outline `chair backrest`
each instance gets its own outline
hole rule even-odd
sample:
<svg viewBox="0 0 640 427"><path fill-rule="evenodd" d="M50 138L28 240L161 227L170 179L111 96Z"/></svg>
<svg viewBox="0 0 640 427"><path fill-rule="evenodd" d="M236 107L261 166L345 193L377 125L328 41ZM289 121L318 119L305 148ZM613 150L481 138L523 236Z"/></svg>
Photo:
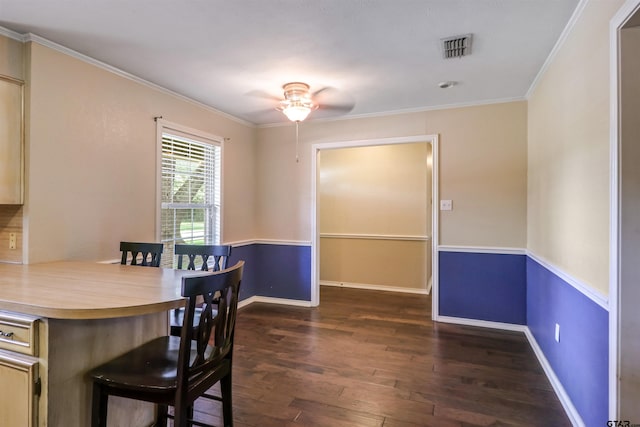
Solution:
<svg viewBox="0 0 640 427"><path fill-rule="evenodd" d="M120 242L120 250L122 253L121 264L126 266L129 252L131 255L131 260L130 265L135 265L156 267L160 267L161 255L163 251L163 243L148 243L126 242ZM138 261L138 255L140 254L142 258L140 264Z"/></svg>
<svg viewBox="0 0 640 427"><path fill-rule="evenodd" d="M177 377L177 394L176 399L185 401L190 396L198 395L211 387L216 380L215 376L216 368L220 368L221 364L228 363L230 368L233 346L238 300L238 295L243 273L244 261L240 261L235 265L227 269L195 276L182 277L182 294L187 300L181 333ZM196 309L202 299L205 303L201 310L198 328L184 327L193 324Z"/></svg>
<svg viewBox="0 0 640 427"><path fill-rule="evenodd" d="M209 271L209 259L213 260L212 271L217 271L226 269L229 256L230 256L232 248L230 245L197 245L175 244L174 254L178 256L178 260L177 269L183 269L183 257L187 256L188 261L187 270L196 270L197 257L201 258L202 264L200 270L205 271Z"/></svg>

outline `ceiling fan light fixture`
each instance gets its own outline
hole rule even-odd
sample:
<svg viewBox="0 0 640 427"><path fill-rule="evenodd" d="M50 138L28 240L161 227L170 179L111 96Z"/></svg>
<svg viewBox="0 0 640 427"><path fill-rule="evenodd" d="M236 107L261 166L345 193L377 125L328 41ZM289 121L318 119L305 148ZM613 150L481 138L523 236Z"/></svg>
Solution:
<svg viewBox="0 0 640 427"><path fill-rule="evenodd" d="M291 121L296 122L303 121L308 116L311 111L310 107L303 105L290 105L282 109L282 111L287 117Z"/></svg>
<svg viewBox="0 0 640 427"><path fill-rule="evenodd" d="M288 83L283 86L284 94L285 99L279 104L281 105L277 108L284 113L290 121L297 122L303 121L309 114L313 110L318 107L312 102L309 90L309 85L299 82L291 82L293 83Z"/></svg>

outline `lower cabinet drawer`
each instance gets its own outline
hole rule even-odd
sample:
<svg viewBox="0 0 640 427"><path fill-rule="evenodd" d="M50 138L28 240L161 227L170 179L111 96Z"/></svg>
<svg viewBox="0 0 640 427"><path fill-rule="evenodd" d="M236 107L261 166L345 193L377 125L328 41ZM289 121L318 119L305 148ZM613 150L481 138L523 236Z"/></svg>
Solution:
<svg viewBox="0 0 640 427"><path fill-rule="evenodd" d="M38 318L21 314L16 314L8 312L0 311L0 349L12 351L33 356L38 356Z"/></svg>
<svg viewBox="0 0 640 427"><path fill-rule="evenodd" d="M38 374L38 361L34 358L0 350L0 426L16 426L33 427L37 426L37 419L38 397L40 393L40 384Z"/></svg>

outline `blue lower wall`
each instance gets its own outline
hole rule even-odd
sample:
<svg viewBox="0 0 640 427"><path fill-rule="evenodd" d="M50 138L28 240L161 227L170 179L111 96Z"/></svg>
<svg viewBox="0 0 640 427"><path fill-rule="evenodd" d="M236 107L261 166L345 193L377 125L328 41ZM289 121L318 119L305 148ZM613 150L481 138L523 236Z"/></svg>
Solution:
<svg viewBox="0 0 640 427"><path fill-rule="evenodd" d="M606 426L608 418L608 369L609 365L608 348L609 333L608 326L608 311L531 258L527 258L527 325L586 426ZM555 341L555 323L560 324L560 342Z"/></svg>
<svg viewBox="0 0 640 427"><path fill-rule="evenodd" d="M250 244L252 245L236 246L233 247L227 265L230 266L234 265L240 260L245 260L245 265L240 290L239 299L243 300L253 296L258 295L259 287L259 280L260 274L257 266L256 245Z"/></svg>
<svg viewBox="0 0 640 427"><path fill-rule="evenodd" d="M526 321L526 294L525 255L457 252L441 252L439 254L439 315L524 325Z"/></svg>
<svg viewBox="0 0 640 427"><path fill-rule="evenodd" d="M260 296L307 301L311 301L311 246L270 244L252 244L243 246L234 247L229 262L229 266L241 259L246 261L240 293L240 300L255 296Z"/></svg>

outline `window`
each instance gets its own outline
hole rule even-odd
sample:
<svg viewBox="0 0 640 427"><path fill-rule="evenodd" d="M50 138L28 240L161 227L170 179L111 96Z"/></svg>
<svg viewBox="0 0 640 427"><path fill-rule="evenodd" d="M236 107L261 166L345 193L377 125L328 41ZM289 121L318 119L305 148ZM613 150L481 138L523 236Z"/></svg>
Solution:
<svg viewBox="0 0 640 427"><path fill-rule="evenodd" d="M164 245L163 267L175 268L174 244L219 244L221 239L221 189L221 142L204 137L200 137L161 125L161 181L160 238Z"/></svg>

